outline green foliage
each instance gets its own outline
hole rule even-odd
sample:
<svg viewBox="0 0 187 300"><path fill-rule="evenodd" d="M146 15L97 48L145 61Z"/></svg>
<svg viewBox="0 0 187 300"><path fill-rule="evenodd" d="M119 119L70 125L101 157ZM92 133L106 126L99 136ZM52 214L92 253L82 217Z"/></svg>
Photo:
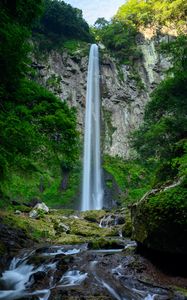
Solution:
<svg viewBox="0 0 187 300"><path fill-rule="evenodd" d="M138 154L140 159L155 168L155 184L159 184L168 180L172 180L177 176L182 176L186 174L186 168L185 164L186 156L186 152L187 122L186 118L187 104L187 88L186 84L187 80L187 74L186 70L187 60L187 37L183 35L179 35L176 40L163 44L161 48L164 53L170 56L173 65L169 71L170 77L168 77L163 81L160 84L152 94L151 97L151 101L146 105L144 117L144 122L134 134L134 137L132 143Z"/></svg>
<svg viewBox="0 0 187 300"><path fill-rule="evenodd" d="M187 245L185 238L187 231L187 203L186 199L187 195L186 185L184 181L181 184L175 187L171 187L167 189L158 190L154 193L150 194L134 208L133 215L134 238L148 247L159 251L163 251L169 253L186 253Z"/></svg>
<svg viewBox="0 0 187 300"><path fill-rule="evenodd" d="M55 0L53 1L49 0L45 0L45 7L43 15L39 23L35 26L34 31L35 34L38 33L43 35L42 40L42 47L44 47L44 44L49 51L51 47L53 48L56 46L60 46L66 41L70 39L73 40L77 40L89 42L92 40L88 24L86 22L83 18L81 10L72 7L71 5L67 4L63 1Z"/></svg>
<svg viewBox="0 0 187 300"><path fill-rule="evenodd" d="M115 17L118 20L124 21L132 25L146 25L152 22L153 14L153 1L135 0L128 0L125 4L120 7Z"/></svg>
<svg viewBox="0 0 187 300"><path fill-rule="evenodd" d="M172 159L183 156L184 152L183 144L178 142L186 138L187 128L186 116L187 106L186 102L187 92L186 83L187 77L185 73L181 73L172 78L170 78L161 83L152 95L152 99L148 104L145 111L144 123L142 125L134 134L133 144L142 160L151 160L158 166L158 173L163 172L163 165L164 165L168 175L165 174L165 179L171 179L177 175L177 165L172 165Z"/></svg>
<svg viewBox="0 0 187 300"><path fill-rule="evenodd" d="M148 202L148 206L151 207L152 213L156 217L158 210L162 210L162 217L166 216L168 219L171 218L170 221L173 221L180 224L187 225L187 204L186 200L187 196L187 191L185 188L185 186L181 185L180 187L172 188L168 190L151 197L150 198ZM174 220L173 218L172 211L175 211L176 216ZM177 217L177 215L180 215L180 218ZM183 212L182 214L180 213Z"/></svg>
<svg viewBox="0 0 187 300"><path fill-rule="evenodd" d="M4 203L9 203L8 199L16 199L22 201L28 201L39 196L43 200L50 196L49 205L52 201L52 197L56 198L56 204L62 202L62 192L60 188L61 181L65 173L72 172L72 177L74 177L74 163L78 160L79 154L78 150L79 138L76 128L76 114L74 110L68 108L67 104L54 96L54 95L31 80L27 79L31 70L29 66L30 61L28 57L31 50L28 40L31 35L30 31L42 10L43 1L18 1L1 1L0 8L0 36L2 42L0 48L0 65L1 69L0 82L0 103L1 107L0 124L0 187L1 207L5 206ZM77 192L74 183L71 193L68 194L64 202ZM54 78L52 83L58 84L59 79Z"/></svg>
<svg viewBox="0 0 187 300"><path fill-rule="evenodd" d="M20 0L16 1L8 0L1 0L0 7L1 5L1 9L5 11L6 15L8 15L14 21L12 22L17 22L21 25L28 26L26 27L31 27L41 14L43 10L43 6L44 2L43 0L33 1L35 0Z"/></svg>
<svg viewBox="0 0 187 300"><path fill-rule="evenodd" d="M0 67L1 71L0 76L0 98L7 96L7 90L10 94L13 90L14 91L19 83L20 78L23 77L27 69L27 65L28 61L27 55L30 48L26 40L29 35L28 29L16 23L12 23L11 19L5 14L3 10L0 13L0 20L1 18L0 27L0 36L1 40L0 55Z"/></svg>
<svg viewBox="0 0 187 300"><path fill-rule="evenodd" d="M121 21L125 21L130 24L132 24L138 27L141 26L154 25L158 29L163 26L171 27L173 24L177 30L183 30L186 23L186 16L187 6L186 1L180 0L163 0L165 1L157 0L147 0L149 1L141 0L128 0L125 4L120 7L115 17L116 19Z"/></svg>
<svg viewBox="0 0 187 300"><path fill-rule="evenodd" d="M123 247L120 244L119 246L119 242L115 240L108 240L104 238L98 238L100 239L90 241L88 244L88 248L91 249L95 250L100 249L119 249Z"/></svg>
<svg viewBox="0 0 187 300"><path fill-rule="evenodd" d="M151 183L153 179L150 172L136 160L132 160L126 161L121 158L116 157L104 156L104 162L103 166L105 170L113 176L121 191L122 192L120 201L124 204L137 201L149 190Z"/></svg>
<svg viewBox="0 0 187 300"><path fill-rule="evenodd" d="M167 43L166 42L161 44L161 52L167 56L165 57L170 57L171 60L172 66L169 70L169 72L173 74L173 73L184 72L186 71L187 61L187 36L183 34L182 34L178 36L177 37L177 38Z"/></svg>
<svg viewBox="0 0 187 300"><path fill-rule="evenodd" d="M139 55L136 48L135 37L137 33L135 27L128 24L124 22L114 20L110 22L103 22L102 25L98 25L98 21L96 21L95 26L93 29L93 32L96 38L96 40L104 44L108 50L110 50L120 61L121 62L125 63L129 63L129 60L133 60L133 58L135 59L139 57Z"/></svg>
<svg viewBox="0 0 187 300"><path fill-rule="evenodd" d="M23 201L28 201L39 194L43 200L47 200L50 194L49 205L51 202L51 197L56 197L56 204L60 202L62 198L62 194L60 191L60 183L61 177L66 170L71 171L79 155L78 148L78 134L76 130L76 120L74 110L68 108L66 103L57 98L52 94L32 81L24 80L21 84L20 89L15 93L17 105L7 102L4 105L5 112L1 114L0 118L1 128L0 134L1 140L1 161L2 179L7 180L7 184L3 183L2 188L4 194L12 198L18 197ZM44 190L42 194L39 189L41 178L43 178L42 183ZM74 189L70 196L75 193ZM11 187L9 185L11 180Z"/></svg>

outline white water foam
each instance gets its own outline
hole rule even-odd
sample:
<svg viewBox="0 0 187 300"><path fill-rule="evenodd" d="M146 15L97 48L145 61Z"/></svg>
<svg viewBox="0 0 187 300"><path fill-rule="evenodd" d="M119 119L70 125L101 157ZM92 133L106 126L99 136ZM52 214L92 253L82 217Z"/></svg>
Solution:
<svg viewBox="0 0 187 300"><path fill-rule="evenodd" d="M61 287L77 285L81 284L86 278L88 274L86 273L82 273L78 270L72 270L74 271L69 271L65 273L62 277L60 281L60 285Z"/></svg>

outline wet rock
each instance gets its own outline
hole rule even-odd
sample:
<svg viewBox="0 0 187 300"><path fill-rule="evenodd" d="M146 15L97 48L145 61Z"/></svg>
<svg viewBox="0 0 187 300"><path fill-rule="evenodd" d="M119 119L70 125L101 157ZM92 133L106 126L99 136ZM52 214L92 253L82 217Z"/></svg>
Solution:
<svg viewBox="0 0 187 300"><path fill-rule="evenodd" d="M100 219L107 213L103 210L97 210L99 211L93 210L93 211L92 210L84 212L80 215L83 216L84 219L90 222L100 223Z"/></svg>
<svg viewBox="0 0 187 300"><path fill-rule="evenodd" d="M124 216L120 215L117 217L117 225L120 225L125 224L126 221Z"/></svg>
<svg viewBox="0 0 187 300"><path fill-rule="evenodd" d="M110 227L116 225L117 225L117 216L115 215L106 215L101 219L100 223L100 227L106 228L104 227Z"/></svg>
<svg viewBox="0 0 187 300"><path fill-rule="evenodd" d="M33 281L34 279L34 282L38 283L44 280L46 276L46 273L43 271L39 271L35 273L32 275Z"/></svg>
<svg viewBox="0 0 187 300"><path fill-rule="evenodd" d="M34 243L31 241L23 230L14 228L11 226L3 223L3 219L1 217L0 219L0 271L3 270L9 261L10 258L16 255L16 253L22 249L30 246Z"/></svg>

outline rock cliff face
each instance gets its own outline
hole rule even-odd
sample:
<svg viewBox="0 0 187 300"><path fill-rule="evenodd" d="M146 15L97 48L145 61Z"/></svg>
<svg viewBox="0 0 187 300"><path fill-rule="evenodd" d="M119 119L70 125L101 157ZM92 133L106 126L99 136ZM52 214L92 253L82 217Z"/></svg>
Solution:
<svg viewBox="0 0 187 300"><path fill-rule="evenodd" d="M100 62L101 68L101 83L102 105L102 116L103 124L102 128L103 142L103 152L113 156L117 155L126 158L130 157L129 133L140 125L142 121L145 105L149 99L149 95L158 83L163 79L165 70L169 67L169 62L157 53L156 47L162 38L146 37L140 33L137 37L137 46L142 53L142 57L134 62L134 67L127 65L121 65L113 58L102 51ZM53 51L43 58L33 60L33 65L37 70L37 79L42 85L46 86L62 99L67 101L69 105L77 109L78 121L79 128L82 132L84 125L84 117L86 93L86 84L88 60L88 56L82 55L80 51L72 55Z"/></svg>

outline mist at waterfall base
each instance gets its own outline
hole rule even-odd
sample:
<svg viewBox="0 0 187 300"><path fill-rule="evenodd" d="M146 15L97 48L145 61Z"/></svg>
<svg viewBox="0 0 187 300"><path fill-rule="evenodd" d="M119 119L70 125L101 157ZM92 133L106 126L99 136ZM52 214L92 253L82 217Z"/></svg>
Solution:
<svg viewBox="0 0 187 300"><path fill-rule="evenodd" d="M83 170L83 179L82 194L81 209L82 211L91 210L97 210L102 209L103 205L103 192L101 170L101 164L100 141L100 84L99 61L99 50L97 44L92 44L90 49L88 71L87 84L86 107L85 119L84 140L84 147Z"/></svg>

